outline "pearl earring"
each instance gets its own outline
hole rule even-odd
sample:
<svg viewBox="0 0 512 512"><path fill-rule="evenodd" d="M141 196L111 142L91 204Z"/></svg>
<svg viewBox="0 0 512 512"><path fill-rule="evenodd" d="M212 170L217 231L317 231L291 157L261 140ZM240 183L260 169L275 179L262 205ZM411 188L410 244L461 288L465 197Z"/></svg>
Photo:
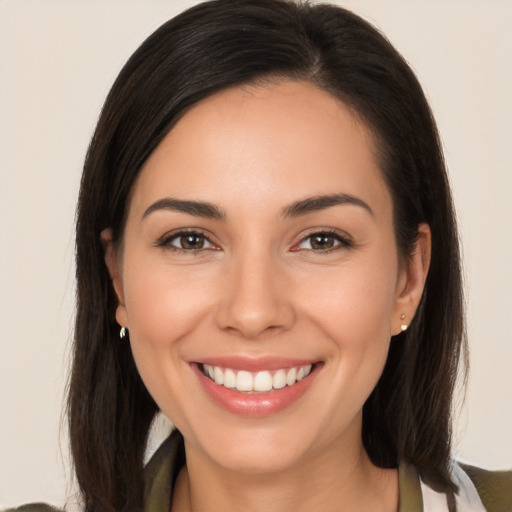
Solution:
<svg viewBox="0 0 512 512"><path fill-rule="evenodd" d="M401 331L404 332L407 330L408 326L408 324L402 323L400 326ZM404 314L401 315L401 320L403 321L406 317L406 315Z"/></svg>
<svg viewBox="0 0 512 512"><path fill-rule="evenodd" d="M125 327L121 327L119 334L120 339L126 338L125 337L127 333L127 329Z"/></svg>

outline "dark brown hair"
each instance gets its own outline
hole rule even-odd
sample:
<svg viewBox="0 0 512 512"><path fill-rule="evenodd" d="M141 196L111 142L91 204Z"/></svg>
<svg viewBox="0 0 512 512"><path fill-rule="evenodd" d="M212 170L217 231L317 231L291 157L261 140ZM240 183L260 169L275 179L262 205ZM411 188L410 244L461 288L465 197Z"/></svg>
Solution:
<svg viewBox="0 0 512 512"><path fill-rule="evenodd" d="M141 45L124 67L107 97L86 157L77 211L77 309L73 363L68 405L71 446L78 481L87 511L125 511L141 508L143 491L143 454L150 425L158 409L138 375L128 343L119 343L119 327L115 320L116 299L105 264L100 232L110 226L115 242L121 241L130 191L144 162L188 107L215 92L233 85L283 79L307 80L348 104L372 131L377 142L379 164L393 198L396 241L401 259L406 262L416 242L419 223L428 222L432 233L432 262L420 306L407 332L394 337L384 372L363 410L363 442L372 461L381 467L396 467L401 459L414 464L437 489L454 490L449 471L452 396L461 354L465 355L462 293L457 230L443 158L434 119L418 81L402 57L375 28L351 12L335 6L300 4L284 0L220 0L197 5L164 24Z"/></svg>

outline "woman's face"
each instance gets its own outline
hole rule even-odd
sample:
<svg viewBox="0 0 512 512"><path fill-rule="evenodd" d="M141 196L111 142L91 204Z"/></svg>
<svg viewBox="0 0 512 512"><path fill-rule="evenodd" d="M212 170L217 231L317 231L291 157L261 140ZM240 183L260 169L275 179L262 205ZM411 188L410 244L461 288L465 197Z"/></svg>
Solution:
<svg viewBox="0 0 512 512"><path fill-rule="evenodd" d="M184 435L189 453L227 468L243 471L274 471L341 451L347 456L360 452L361 410L384 368L391 337L412 317L422 289L426 265L416 256L406 272L399 265L393 229L392 200L377 164L370 131L341 102L305 82L284 83L228 89L196 104L176 125L150 157L141 172L132 193L121 252L115 256L106 231L109 266L119 300L116 320L127 329L139 373L158 405Z"/></svg>

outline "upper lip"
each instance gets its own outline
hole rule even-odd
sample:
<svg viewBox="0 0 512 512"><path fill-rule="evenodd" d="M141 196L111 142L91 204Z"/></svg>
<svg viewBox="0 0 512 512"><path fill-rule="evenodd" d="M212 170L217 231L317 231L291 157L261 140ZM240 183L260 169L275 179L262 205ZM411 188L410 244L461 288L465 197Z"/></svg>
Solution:
<svg viewBox="0 0 512 512"><path fill-rule="evenodd" d="M244 370L252 372L263 371L268 371L311 365L319 361L312 359L303 359L269 356L253 358L238 356L219 356L217 357L208 357L192 361L193 363L228 368L236 370Z"/></svg>

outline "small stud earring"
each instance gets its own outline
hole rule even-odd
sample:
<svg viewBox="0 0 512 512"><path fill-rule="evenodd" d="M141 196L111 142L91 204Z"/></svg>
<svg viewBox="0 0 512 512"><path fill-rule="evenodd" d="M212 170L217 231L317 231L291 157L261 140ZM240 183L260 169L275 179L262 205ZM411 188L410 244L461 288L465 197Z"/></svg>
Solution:
<svg viewBox="0 0 512 512"><path fill-rule="evenodd" d="M402 332L406 331L408 327L408 324L403 323L400 327ZM406 317L406 315L404 314L401 315L401 320L404 320Z"/></svg>
<svg viewBox="0 0 512 512"><path fill-rule="evenodd" d="M125 337L127 333L127 329L125 327L121 327L119 334L120 339L126 338Z"/></svg>

